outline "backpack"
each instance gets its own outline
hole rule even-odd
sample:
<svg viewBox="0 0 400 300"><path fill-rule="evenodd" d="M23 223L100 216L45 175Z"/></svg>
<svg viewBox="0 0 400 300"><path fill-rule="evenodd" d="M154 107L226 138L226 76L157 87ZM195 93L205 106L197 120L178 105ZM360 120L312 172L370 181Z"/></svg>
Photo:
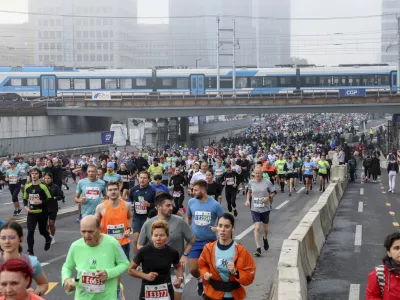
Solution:
<svg viewBox="0 0 400 300"><path fill-rule="evenodd" d="M378 265L380 266L375 267L376 276L377 278L378 284L380 288L381 295L381 299L383 297L385 282L384 266L382 265Z"/></svg>

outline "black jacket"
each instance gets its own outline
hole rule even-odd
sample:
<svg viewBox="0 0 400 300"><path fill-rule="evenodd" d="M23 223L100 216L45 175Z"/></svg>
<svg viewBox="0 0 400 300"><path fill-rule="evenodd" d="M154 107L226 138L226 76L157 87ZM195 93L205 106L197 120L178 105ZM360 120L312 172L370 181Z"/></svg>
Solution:
<svg viewBox="0 0 400 300"><path fill-rule="evenodd" d="M60 201L64 199L64 194L61 188L55 184L53 182L48 188L52 198L47 204L48 213L49 212L57 212L58 210L58 201Z"/></svg>
<svg viewBox="0 0 400 300"><path fill-rule="evenodd" d="M397 162L395 161L389 161L388 164L387 169L388 173L391 171L396 171L397 174L399 171L399 167Z"/></svg>

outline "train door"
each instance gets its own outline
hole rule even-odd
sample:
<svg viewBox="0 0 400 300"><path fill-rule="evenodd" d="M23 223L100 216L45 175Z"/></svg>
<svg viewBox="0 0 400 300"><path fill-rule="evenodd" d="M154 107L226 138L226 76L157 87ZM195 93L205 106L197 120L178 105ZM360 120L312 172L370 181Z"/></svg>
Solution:
<svg viewBox="0 0 400 300"><path fill-rule="evenodd" d="M200 95L200 94L204 94L205 90L204 84L205 80L205 76L203 75L191 75L190 88L191 86L191 94Z"/></svg>
<svg viewBox="0 0 400 300"><path fill-rule="evenodd" d="M55 97L57 94L56 80L56 76L54 75L41 75L40 80L41 84L40 85L41 97Z"/></svg>
<svg viewBox="0 0 400 300"><path fill-rule="evenodd" d="M391 89L393 92L397 92L398 87L397 86L397 72L395 71L391 71L390 75L391 85Z"/></svg>

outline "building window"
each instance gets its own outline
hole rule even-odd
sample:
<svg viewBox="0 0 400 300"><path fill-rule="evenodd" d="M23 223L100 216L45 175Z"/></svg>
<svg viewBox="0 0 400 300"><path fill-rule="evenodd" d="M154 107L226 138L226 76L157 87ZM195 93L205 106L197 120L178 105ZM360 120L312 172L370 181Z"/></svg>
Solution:
<svg viewBox="0 0 400 300"><path fill-rule="evenodd" d="M103 19L103 24L104 26L108 26L109 24L108 19Z"/></svg>
<svg viewBox="0 0 400 300"><path fill-rule="evenodd" d="M113 37L113 31L110 31L110 37Z"/></svg>
<svg viewBox="0 0 400 300"><path fill-rule="evenodd" d="M76 25L79 26L81 25L82 21L81 19L76 19Z"/></svg>
<svg viewBox="0 0 400 300"><path fill-rule="evenodd" d="M36 86L40 85L38 83L38 79L36 78L27 78L27 86Z"/></svg>
<svg viewBox="0 0 400 300"><path fill-rule="evenodd" d="M117 79L105 79L105 88L108 89L116 89L117 87Z"/></svg>
<svg viewBox="0 0 400 300"><path fill-rule="evenodd" d="M90 50L95 50L95 42L90 42Z"/></svg>
<svg viewBox="0 0 400 300"><path fill-rule="evenodd" d="M103 38L108 38L108 34L109 36L108 32L109 31L103 31Z"/></svg>
<svg viewBox="0 0 400 300"><path fill-rule="evenodd" d="M50 43L50 49L53 50L55 49L55 43Z"/></svg>
<svg viewBox="0 0 400 300"><path fill-rule="evenodd" d="M102 54L97 54L97 61L102 61Z"/></svg>
<svg viewBox="0 0 400 300"><path fill-rule="evenodd" d="M77 43L77 48L78 50L82 50L82 43L80 42Z"/></svg>
<svg viewBox="0 0 400 300"><path fill-rule="evenodd" d="M97 18L96 21L96 26L101 26L101 18Z"/></svg>
<svg viewBox="0 0 400 300"><path fill-rule="evenodd" d="M104 42L103 45L103 49L108 50L108 42Z"/></svg>
<svg viewBox="0 0 400 300"><path fill-rule="evenodd" d="M103 57L103 61L108 61L109 59L109 58L108 54L104 54Z"/></svg>
<svg viewBox="0 0 400 300"><path fill-rule="evenodd" d="M57 19L56 21L56 25L59 26L63 25L62 24L61 19Z"/></svg>
<svg viewBox="0 0 400 300"><path fill-rule="evenodd" d="M82 60L82 55L80 54L78 56L77 54L77 59L80 63Z"/></svg>
<svg viewBox="0 0 400 300"><path fill-rule="evenodd" d="M52 18L50 21L50 26L52 26L52 28L55 24L55 22Z"/></svg>
<svg viewBox="0 0 400 300"><path fill-rule="evenodd" d="M90 19L90 24L91 26L95 26L95 19L93 18Z"/></svg>
<svg viewBox="0 0 400 300"><path fill-rule="evenodd" d="M56 38L61 38L62 36L62 32L61 31L57 31L56 36L58 37Z"/></svg>
<svg viewBox="0 0 400 300"><path fill-rule="evenodd" d="M47 38L49 37L49 32L48 31L44 31L43 34L44 38L48 39Z"/></svg>
<svg viewBox="0 0 400 300"><path fill-rule="evenodd" d="M88 26L89 24L89 20L86 18L84 18L82 22L83 27L84 26Z"/></svg>
<svg viewBox="0 0 400 300"><path fill-rule="evenodd" d="M60 62L62 61L62 55L57 55L57 61Z"/></svg>
<svg viewBox="0 0 400 300"><path fill-rule="evenodd" d="M93 62L95 61L95 54L90 54L90 61Z"/></svg>
<svg viewBox="0 0 400 300"><path fill-rule="evenodd" d="M60 42L57 43L57 48L58 50L62 50L62 43Z"/></svg>
<svg viewBox="0 0 400 300"><path fill-rule="evenodd" d="M74 79L74 89L86 89L86 79Z"/></svg>
<svg viewBox="0 0 400 300"><path fill-rule="evenodd" d="M49 48L49 44L48 43L44 43L44 50L48 50Z"/></svg>
<svg viewBox="0 0 400 300"><path fill-rule="evenodd" d="M81 31L77 31L76 33L76 37L79 39L81 39L82 35L82 32Z"/></svg>
<svg viewBox="0 0 400 300"><path fill-rule="evenodd" d="M90 38L95 38L95 31L90 31Z"/></svg>
<svg viewBox="0 0 400 300"><path fill-rule="evenodd" d="M89 58L88 54L84 54L84 61L88 61L89 59Z"/></svg>
<svg viewBox="0 0 400 300"><path fill-rule="evenodd" d="M45 19L43 21L43 26L48 26L48 21L49 20Z"/></svg>
<svg viewBox="0 0 400 300"><path fill-rule="evenodd" d="M101 79L89 79L89 88L92 89L101 89Z"/></svg>
<svg viewBox="0 0 400 300"><path fill-rule="evenodd" d="M88 31L83 31L83 38L87 39L89 36Z"/></svg>
<svg viewBox="0 0 400 300"><path fill-rule="evenodd" d="M97 42L97 50L101 50L101 47L102 43L101 42Z"/></svg>
<svg viewBox="0 0 400 300"><path fill-rule="evenodd" d="M43 60L43 55L39 55L39 61L42 62Z"/></svg>
<svg viewBox="0 0 400 300"><path fill-rule="evenodd" d="M114 57L113 54L110 54L110 61L114 61Z"/></svg>
<svg viewBox="0 0 400 300"><path fill-rule="evenodd" d="M87 42L83 43L84 47L83 46L84 50L89 50L89 44L90 43Z"/></svg>
<svg viewBox="0 0 400 300"><path fill-rule="evenodd" d="M101 33L102 35L101 31L96 31L96 38L100 39L101 37Z"/></svg>
<svg viewBox="0 0 400 300"><path fill-rule="evenodd" d="M44 61L47 62L49 61L49 55L44 55Z"/></svg>
<svg viewBox="0 0 400 300"><path fill-rule="evenodd" d="M43 44L41 43L39 43L39 50L42 50L43 48Z"/></svg>
<svg viewBox="0 0 400 300"><path fill-rule="evenodd" d="M113 50L113 42L110 42L110 49Z"/></svg>

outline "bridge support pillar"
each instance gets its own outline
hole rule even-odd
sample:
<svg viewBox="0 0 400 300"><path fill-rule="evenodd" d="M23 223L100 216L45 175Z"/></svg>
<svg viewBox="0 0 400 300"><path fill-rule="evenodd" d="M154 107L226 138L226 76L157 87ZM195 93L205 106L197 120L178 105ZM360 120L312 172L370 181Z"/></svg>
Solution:
<svg viewBox="0 0 400 300"><path fill-rule="evenodd" d="M144 136L142 144L144 149L148 149L146 148L149 147L155 150L157 146L157 132L158 134L157 124L155 119L146 119L145 121Z"/></svg>
<svg viewBox="0 0 400 300"><path fill-rule="evenodd" d="M181 141L186 145L188 145L190 137L189 134L189 118L187 117L181 117L180 120L180 131Z"/></svg>
<svg viewBox="0 0 400 300"><path fill-rule="evenodd" d="M158 129L157 136L157 148L161 150L163 150L168 141L168 126L169 122L167 118L159 118L157 122L157 131Z"/></svg>
<svg viewBox="0 0 400 300"><path fill-rule="evenodd" d="M178 118L170 118L168 127L169 129L169 141L171 146L178 143L179 141L179 122Z"/></svg>

